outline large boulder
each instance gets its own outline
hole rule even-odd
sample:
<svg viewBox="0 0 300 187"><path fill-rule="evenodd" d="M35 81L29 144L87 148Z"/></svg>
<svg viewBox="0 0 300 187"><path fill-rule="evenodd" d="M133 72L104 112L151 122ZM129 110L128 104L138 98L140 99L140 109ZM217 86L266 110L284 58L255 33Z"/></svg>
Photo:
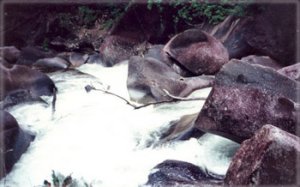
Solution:
<svg viewBox="0 0 300 187"><path fill-rule="evenodd" d="M297 181L297 171L299 165L297 163L300 157L300 138L271 125L266 125L256 132L255 136L248 140L244 141L239 149L234 156L225 177L225 183L228 185L273 185L296 185Z"/></svg>
<svg viewBox="0 0 300 187"><path fill-rule="evenodd" d="M6 111L0 110L0 135L1 139L0 148L1 149L0 154L1 161L0 164L0 178L4 177L6 174L10 172L14 164L18 161L21 156L27 149L33 139L33 136L29 134L24 131L19 127L18 123L14 117Z"/></svg>
<svg viewBox="0 0 300 187"><path fill-rule="evenodd" d="M158 101L167 101L173 99L166 92L166 91L173 96L180 97L185 97L189 95L194 90L202 88L211 86L213 82L213 78L210 76L202 76L187 78L185 78L176 73L171 67L164 63L153 58L145 58L134 56L129 59L128 71L127 86L131 99L138 102L145 103L153 102Z"/></svg>
<svg viewBox="0 0 300 187"><path fill-rule="evenodd" d="M191 186L220 185L224 176L220 176L209 172L197 166L190 163L181 161L173 160L166 160L153 168L154 171L148 176L148 180L146 184L157 187L170 186L178 186L187 185Z"/></svg>
<svg viewBox="0 0 300 187"><path fill-rule="evenodd" d="M227 49L228 50L230 59L235 58L241 58L252 54L269 56L283 66L290 65L296 62L296 42L297 20L296 22L297 14L297 3L283 3L285 4L272 3L264 4L258 3L250 6L246 9L246 15L243 17L236 17L230 16L221 23L213 27L204 24L200 28L206 31L222 41Z"/></svg>
<svg viewBox="0 0 300 187"><path fill-rule="evenodd" d="M198 29L191 29L183 32L175 36L165 45L164 50L170 57L178 62L183 67L190 72L195 75L208 74L214 74L218 72L224 64L228 62L229 60L228 52L221 42L212 36Z"/></svg>
<svg viewBox="0 0 300 187"><path fill-rule="evenodd" d="M3 89L1 89L0 94L0 100L4 99L7 96L11 93L17 90L28 90L32 96L33 97L38 97L43 95L50 96L56 93L56 88L54 82L46 75L36 70L31 69L25 66L19 65L6 66L5 64L0 64L0 78L3 82L2 81Z"/></svg>
<svg viewBox="0 0 300 187"><path fill-rule="evenodd" d="M249 63L237 60L232 60L226 64L216 76L215 84L198 117L195 123L197 128L201 130L214 133L225 136L236 141L241 141L249 138L253 136L256 130L260 129L265 124L272 124L293 134L296 134L297 108L297 95L299 83L284 76L278 73L273 69L261 66L248 64Z"/></svg>
<svg viewBox="0 0 300 187"><path fill-rule="evenodd" d="M46 72L46 73L55 71L60 70L66 70L70 65L70 63L64 59L59 57L55 57L51 58L43 58L38 60L33 64L33 68L38 70L42 72Z"/></svg>

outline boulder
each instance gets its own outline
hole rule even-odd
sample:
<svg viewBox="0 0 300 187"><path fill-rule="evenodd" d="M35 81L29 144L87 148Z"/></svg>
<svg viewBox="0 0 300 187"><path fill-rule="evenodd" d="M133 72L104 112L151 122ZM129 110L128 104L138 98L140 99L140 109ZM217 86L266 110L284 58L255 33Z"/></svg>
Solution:
<svg viewBox="0 0 300 187"><path fill-rule="evenodd" d="M183 67L188 71L195 75L208 74L213 74L217 73L224 64L228 62L229 58L228 53L226 49L221 42L212 36L198 29L191 29L183 32L175 36L165 45L164 50L170 57L178 62Z"/></svg>
<svg viewBox="0 0 300 187"><path fill-rule="evenodd" d="M34 69L36 69L42 72L47 72L45 73L52 72L59 70L67 70L70 65L71 64L62 58L58 57L54 57L52 58L45 58L37 60L33 65Z"/></svg>
<svg viewBox="0 0 300 187"><path fill-rule="evenodd" d="M218 134L239 142L249 138L253 136L255 132L265 124L271 124L291 133L296 134L297 109L297 94L299 87L299 83L284 76L272 69L261 66L254 65L241 61L233 59L223 67L216 77L215 83L210 94L207 99L195 123L196 127L204 131Z"/></svg>
<svg viewBox="0 0 300 187"><path fill-rule="evenodd" d="M3 47L0 47L0 56L6 60L7 61L11 63L15 63L18 59L20 55L20 50L19 50L14 46L7 46Z"/></svg>
<svg viewBox="0 0 300 187"><path fill-rule="evenodd" d="M276 127L271 125L264 125L260 130L256 132L254 137L243 142L240 148L234 156L225 177L225 183L230 186L245 185L268 185L272 186L283 185L296 185L297 181L297 170L300 153L300 138Z"/></svg>
<svg viewBox="0 0 300 187"><path fill-rule="evenodd" d="M155 186L159 187L168 186L178 186L187 185L191 186L220 185L224 176L219 176L190 163L181 161L173 160L166 160L153 168L153 172L148 176L148 180L146 184L147 185Z"/></svg>
<svg viewBox="0 0 300 187"><path fill-rule="evenodd" d="M222 41L228 51L230 59L235 58L239 59L246 56L255 54L256 55L261 55L268 56L275 60L283 66L294 64L296 61L296 42L297 20L296 22L297 14L297 4L293 3L285 3L281 4L275 3L262 4L261 2L256 4L253 4L246 9L246 15L242 17L237 17L229 16L221 23L213 27L209 24L204 24L199 27Z"/></svg>
<svg viewBox="0 0 300 187"><path fill-rule="evenodd" d="M78 67L84 64L88 61L89 55L85 54L78 53L74 52L72 52L69 57L69 61L71 65L71 67Z"/></svg>
<svg viewBox="0 0 300 187"><path fill-rule="evenodd" d="M55 86L54 82L46 75L36 70L31 69L25 66L19 65L5 66L4 64L0 64L0 78L3 82L3 89L0 90L0 100L2 100L12 92L18 90L28 90L33 98L35 98L44 95L48 96L55 95L57 89Z"/></svg>
<svg viewBox="0 0 300 187"><path fill-rule="evenodd" d="M176 73L171 67L164 63L153 58L145 58L134 56L129 59L128 71L127 86L130 97L132 100L143 103L147 103L159 101L168 101L173 99L166 92L166 91L173 96L180 97L185 97L189 95L194 90L211 86L213 82L213 77L209 76L202 76L187 78L185 78Z"/></svg>
<svg viewBox="0 0 300 187"><path fill-rule="evenodd" d="M275 61L269 57L268 56L264 56L250 55L251 56L244 57L240 60L242 61L249 62L247 63L259 65L272 68L276 70L280 69L283 67L281 66Z"/></svg>
<svg viewBox="0 0 300 187"><path fill-rule="evenodd" d="M164 50L163 51L164 45L152 45L152 46L148 48L144 55L145 58L153 58L160 61L165 63L167 64L175 70L175 72L176 72L182 76L185 77L193 76L193 74L189 73L183 66L176 61L170 58Z"/></svg>
<svg viewBox="0 0 300 187"><path fill-rule="evenodd" d="M299 81L300 81L300 63L296 63L296 64L289 66L283 68L278 70L278 74L279 73L288 77L294 80Z"/></svg>
<svg viewBox="0 0 300 187"><path fill-rule="evenodd" d="M109 67L114 65L122 61L127 60L133 55L134 55L134 46L138 44L138 42L137 41L122 37L118 36L109 36L107 37L106 37L99 50L102 62L107 66Z"/></svg>
<svg viewBox="0 0 300 187"><path fill-rule="evenodd" d="M1 148L0 155L1 160L0 165L0 178L4 177L7 173L9 173L14 165L19 159L24 152L26 151L34 137L21 129L18 124L18 123L14 117L6 111L0 110L0 135L1 139L0 150Z"/></svg>
<svg viewBox="0 0 300 187"><path fill-rule="evenodd" d="M21 49L21 53L19 58L16 63L17 64L21 65L25 65L30 66L34 64L37 60L45 58L50 58L56 56L51 52L47 52L37 47L32 46L28 46Z"/></svg>

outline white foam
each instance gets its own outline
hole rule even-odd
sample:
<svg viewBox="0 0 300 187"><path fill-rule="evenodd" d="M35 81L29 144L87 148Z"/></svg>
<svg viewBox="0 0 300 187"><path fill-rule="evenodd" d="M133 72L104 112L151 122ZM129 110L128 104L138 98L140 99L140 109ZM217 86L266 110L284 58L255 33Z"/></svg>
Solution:
<svg viewBox="0 0 300 187"><path fill-rule="evenodd" d="M9 110L16 118L23 128L36 134L36 138L7 177L1 181L0 186L14 186L31 187L41 185L44 180L51 181L51 170L67 175L72 173L73 178L82 178L94 186L109 187L134 187L144 184L147 180L148 175L154 166L167 159L175 159L190 162L200 166L206 166L209 170L224 175L229 165L230 158L226 157L219 149L220 145L228 143L222 138L214 136L207 136L199 140L191 139L187 141L171 143L157 148L146 147L148 143L157 139L161 129L166 127L170 121L177 119L184 115L199 112L204 101L193 101L162 105L155 107L151 106L139 110L135 110L117 97L97 91L86 92L84 88L89 83L96 87L110 84L110 90L128 99L128 94L126 89L127 63L112 68L107 68L94 64L87 64L80 67L80 71L88 73L93 76L82 75L72 72L67 73L51 74L51 78L56 81L58 91L56 110L55 114L51 115L51 106L46 107L40 104L20 105ZM197 95L207 96L210 89L205 89L197 93Z"/></svg>

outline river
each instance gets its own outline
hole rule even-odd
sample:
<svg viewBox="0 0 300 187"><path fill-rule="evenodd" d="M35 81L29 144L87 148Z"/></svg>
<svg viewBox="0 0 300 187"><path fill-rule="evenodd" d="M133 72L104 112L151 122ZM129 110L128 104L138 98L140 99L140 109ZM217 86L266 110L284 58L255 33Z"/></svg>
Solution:
<svg viewBox="0 0 300 187"><path fill-rule="evenodd" d="M80 67L76 71L58 72L49 74L58 88L56 110L53 115L51 106L40 103L27 103L13 107L8 110L17 120L22 128L36 136L34 140L10 173L0 182L0 186L19 187L25 187L42 186L44 180L52 181L51 176L52 170L66 176L70 174L81 183L85 182L94 187L134 187L141 186L147 182L148 176L154 166L167 159L174 159L189 162L206 168L210 171L219 174L225 174L230 162L232 155L228 153L227 148L237 146L233 142L217 136L207 134L198 139L192 138L186 141L176 141L157 146L151 146L151 143L157 142L161 133L167 128L170 122L178 119L182 116L199 112L205 101L189 101L151 106L135 110L117 97L98 91L85 92L84 86L89 85L105 89L109 86L109 90L125 98L129 98L126 87L127 69L127 62L122 63L111 68L93 64L86 64ZM211 88L207 88L196 92L194 95L207 97ZM43 98L50 103L52 98Z"/></svg>

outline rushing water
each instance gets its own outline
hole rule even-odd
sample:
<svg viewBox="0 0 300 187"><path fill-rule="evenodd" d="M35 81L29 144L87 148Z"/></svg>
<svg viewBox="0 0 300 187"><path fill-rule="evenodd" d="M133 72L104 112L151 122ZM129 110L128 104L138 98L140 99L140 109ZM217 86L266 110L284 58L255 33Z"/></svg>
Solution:
<svg viewBox="0 0 300 187"><path fill-rule="evenodd" d="M155 107L151 106L136 110L117 97L97 91L86 92L84 88L87 84L92 85L97 88L106 88L110 85L110 91L127 98L129 97L126 88L127 64L125 62L112 68L106 68L99 65L91 64L82 65L77 71L60 72L49 75L55 81L59 91L57 97L56 112L52 115L52 108L43 104L35 103L19 105L12 108L8 111L18 120L22 128L37 136L31 144L27 151L15 165L11 173L1 181L0 186L21 187L41 186L44 180L51 181L52 170L67 175L72 174L73 178L85 181L95 187L136 187L145 184L149 174L154 166L167 159L175 159L189 162L204 167L213 172L220 174L225 174L231 158L226 151L226 147L236 145L227 140L217 136L206 135L197 140L193 138L187 141L174 142L155 147L146 146L151 142L156 142L162 130L167 128L170 121L178 119L183 115L196 113L200 111L203 101L193 101L159 105ZM197 95L205 96L209 94L210 88L197 91Z"/></svg>

